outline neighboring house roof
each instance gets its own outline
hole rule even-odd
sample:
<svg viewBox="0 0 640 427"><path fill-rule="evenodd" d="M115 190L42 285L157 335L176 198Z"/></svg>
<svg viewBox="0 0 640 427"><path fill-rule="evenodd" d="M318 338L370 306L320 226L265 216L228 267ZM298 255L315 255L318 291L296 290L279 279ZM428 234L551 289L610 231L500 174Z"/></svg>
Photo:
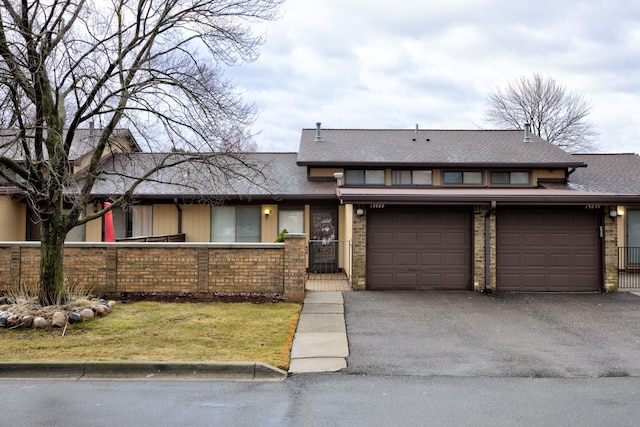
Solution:
<svg viewBox="0 0 640 427"><path fill-rule="evenodd" d="M100 129L76 129L73 142L70 148L69 160L77 160L92 153L99 135ZM0 156L7 157L19 161L25 159L25 154L21 145L12 142L19 130L6 129L1 131L0 136ZM131 132L127 129L116 129L112 135L113 147L124 148L128 151L141 151ZM125 146L121 147L124 142Z"/></svg>
<svg viewBox="0 0 640 427"><path fill-rule="evenodd" d="M200 198L251 199L335 199L335 182L308 182L307 177L307 168L296 165L297 153L248 153L229 155L210 153L210 164L196 161L184 163L164 169L136 188L132 196L138 199L196 199ZM134 153L129 155L119 154L104 163L105 174L93 187L92 195L96 198L108 198L122 193L133 181L132 177L138 176L162 161L175 161L189 153ZM230 171L225 175L224 170Z"/></svg>
<svg viewBox="0 0 640 427"><path fill-rule="evenodd" d="M583 163L558 147L532 134L530 142L523 142L524 132L516 130L371 130L347 129L321 129L321 141L316 141L317 129L303 129L300 142L300 150L297 161L299 165L334 166L385 166L440 167L445 166L456 167L519 166L583 168Z"/></svg>
<svg viewBox="0 0 640 427"><path fill-rule="evenodd" d="M574 154L573 156L587 164L587 167L577 170L569 176L569 185L573 188L586 191L593 191L640 195L640 156L632 153L624 154Z"/></svg>

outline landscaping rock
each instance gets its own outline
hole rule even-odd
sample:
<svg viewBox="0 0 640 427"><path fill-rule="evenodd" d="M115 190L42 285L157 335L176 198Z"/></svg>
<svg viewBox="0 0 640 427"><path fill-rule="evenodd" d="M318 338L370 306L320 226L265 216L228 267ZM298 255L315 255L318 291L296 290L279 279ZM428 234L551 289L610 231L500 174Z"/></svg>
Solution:
<svg viewBox="0 0 640 427"><path fill-rule="evenodd" d="M20 319L20 317L16 315L12 315L7 318L7 327L10 328L18 326Z"/></svg>
<svg viewBox="0 0 640 427"><path fill-rule="evenodd" d="M19 326L20 328L29 329L32 327L33 323L34 317L30 315L25 315L20 319Z"/></svg>
<svg viewBox="0 0 640 427"><path fill-rule="evenodd" d="M32 327L35 329L45 329L49 327L48 323L46 319L38 316L33 319L33 323Z"/></svg>
<svg viewBox="0 0 640 427"><path fill-rule="evenodd" d="M80 314L84 319L88 319L96 317L93 310L89 308L86 308L82 310L81 309Z"/></svg>
<svg viewBox="0 0 640 427"><path fill-rule="evenodd" d="M53 314L51 324L54 327L63 327L65 326L67 322L67 318L65 314L59 311L57 311Z"/></svg>
<svg viewBox="0 0 640 427"><path fill-rule="evenodd" d="M109 314L109 310L107 306L101 304L92 307L93 311L95 312L97 316L102 317L103 317Z"/></svg>
<svg viewBox="0 0 640 427"><path fill-rule="evenodd" d="M116 304L116 301L112 300L111 300L107 302L107 306L111 309L115 308Z"/></svg>
<svg viewBox="0 0 640 427"><path fill-rule="evenodd" d="M80 313L76 312L71 312L69 315L69 323L72 324L83 322L84 320L83 316Z"/></svg>

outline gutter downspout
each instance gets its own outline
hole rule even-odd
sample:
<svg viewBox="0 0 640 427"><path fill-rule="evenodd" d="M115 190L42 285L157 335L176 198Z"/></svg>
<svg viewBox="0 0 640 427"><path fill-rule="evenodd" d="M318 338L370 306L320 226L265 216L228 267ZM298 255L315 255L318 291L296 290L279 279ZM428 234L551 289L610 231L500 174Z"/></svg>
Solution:
<svg viewBox="0 0 640 427"><path fill-rule="evenodd" d="M178 203L178 199L176 198L174 198L174 204L176 207L178 214L178 234L182 234L182 210L179 204Z"/></svg>
<svg viewBox="0 0 640 427"><path fill-rule="evenodd" d="M488 293L492 292L490 280L490 275L491 271L490 266L491 257L490 224L490 218L493 213L495 213L497 204L496 201L491 201L490 207L485 215L485 279L484 288L483 292Z"/></svg>

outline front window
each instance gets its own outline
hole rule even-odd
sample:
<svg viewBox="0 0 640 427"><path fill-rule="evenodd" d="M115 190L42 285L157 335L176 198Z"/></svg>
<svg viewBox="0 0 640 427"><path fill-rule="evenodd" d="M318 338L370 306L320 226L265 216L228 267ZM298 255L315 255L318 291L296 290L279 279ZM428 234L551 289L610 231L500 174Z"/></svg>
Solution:
<svg viewBox="0 0 640 427"><path fill-rule="evenodd" d="M261 242L260 216L261 212L260 206L214 206L212 209L212 227L211 238L212 242Z"/></svg>
<svg viewBox="0 0 640 427"><path fill-rule="evenodd" d="M149 236L153 235L153 210L152 205L134 205L128 207L126 210L121 207L112 208L112 218L114 229L115 240L131 237Z"/></svg>
<svg viewBox="0 0 640 427"><path fill-rule="evenodd" d="M381 169L361 170L354 169L352 170L345 170L345 185L385 185L385 170Z"/></svg>
<svg viewBox="0 0 640 427"><path fill-rule="evenodd" d="M286 229L288 233L304 233L304 210L285 210L281 209L278 213L279 216L278 221L279 222L278 229L279 233Z"/></svg>
<svg viewBox="0 0 640 427"><path fill-rule="evenodd" d="M477 185L482 184L482 172L476 171L445 171L443 177L443 181L445 185Z"/></svg>
<svg viewBox="0 0 640 427"><path fill-rule="evenodd" d="M392 185L432 185L432 170L392 170Z"/></svg>

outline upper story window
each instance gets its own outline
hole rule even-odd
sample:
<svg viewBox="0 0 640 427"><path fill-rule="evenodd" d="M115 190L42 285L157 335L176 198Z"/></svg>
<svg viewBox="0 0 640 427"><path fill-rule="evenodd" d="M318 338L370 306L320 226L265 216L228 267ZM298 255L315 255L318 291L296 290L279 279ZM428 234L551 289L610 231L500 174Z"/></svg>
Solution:
<svg viewBox="0 0 640 427"><path fill-rule="evenodd" d="M432 170L392 170L392 185L432 185Z"/></svg>
<svg viewBox="0 0 640 427"><path fill-rule="evenodd" d="M478 171L445 171L443 175L443 185L478 185L482 184L482 172Z"/></svg>
<svg viewBox="0 0 640 427"><path fill-rule="evenodd" d="M360 169L362 170L354 169L349 170L345 170L345 185L385 185L385 169Z"/></svg>
<svg viewBox="0 0 640 427"><path fill-rule="evenodd" d="M490 173L490 181L492 185L528 185L530 182L530 175L528 172L516 171L503 171L497 172L495 171Z"/></svg>

